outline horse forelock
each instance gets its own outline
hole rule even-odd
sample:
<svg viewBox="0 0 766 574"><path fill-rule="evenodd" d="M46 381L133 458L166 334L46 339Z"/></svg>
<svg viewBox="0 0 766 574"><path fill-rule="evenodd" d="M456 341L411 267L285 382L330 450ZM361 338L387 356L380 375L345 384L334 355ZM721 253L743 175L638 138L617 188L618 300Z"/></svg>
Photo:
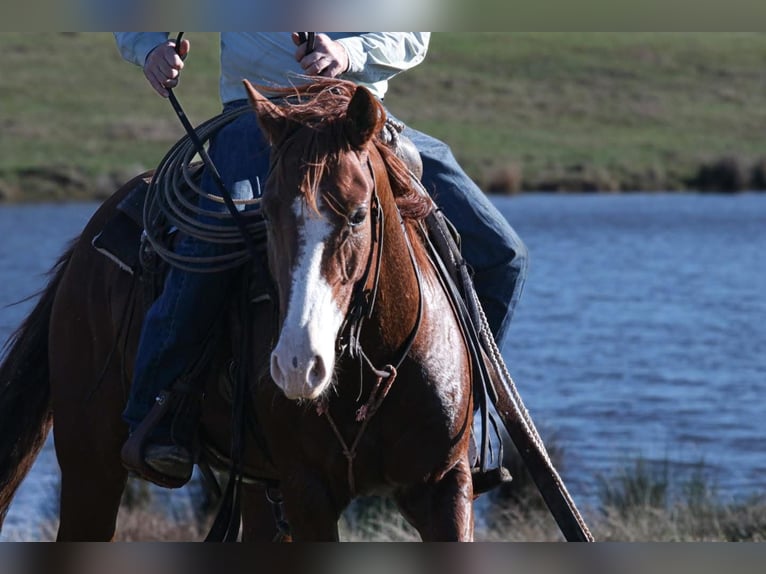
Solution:
<svg viewBox="0 0 766 574"><path fill-rule="evenodd" d="M322 78L312 78L312 83L301 86L277 89L277 93L285 99L284 110L291 132L283 135L273 168L283 180L289 175L284 164L288 149L302 159L300 189L307 206L318 213L317 201L320 184L328 171L333 169L352 148L346 129L347 110L357 88L354 83L342 80ZM392 191L402 216L407 219L422 219L432 210L432 204L429 199L414 190L410 173L406 165L376 136L367 146L367 152L381 156ZM380 120L378 130L382 129L386 116L384 107L376 100Z"/></svg>
<svg viewBox="0 0 766 574"><path fill-rule="evenodd" d="M287 133L278 138L272 169L281 184L296 174L295 166L285 160L292 157L300 158L300 165L297 172L301 177L299 188L307 206L318 213L317 200L320 183L328 171L337 164L342 153L350 148L344 129L346 111L356 86L349 82L312 77L312 83L302 86L274 89L283 100L282 110L287 120L285 124Z"/></svg>

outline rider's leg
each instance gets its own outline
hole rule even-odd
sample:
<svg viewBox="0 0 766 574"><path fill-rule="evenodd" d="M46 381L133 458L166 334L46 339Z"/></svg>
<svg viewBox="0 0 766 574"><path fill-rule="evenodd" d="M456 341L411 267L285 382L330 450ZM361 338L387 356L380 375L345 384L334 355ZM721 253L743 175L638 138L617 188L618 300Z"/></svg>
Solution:
<svg viewBox="0 0 766 574"><path fill-rule="evenodd" d="M490 328L500 349L506 336L514 310L522 291L527 269L528 255L525 245L500 212L496 209L485 195L459 166L450 149L445 143L411 128L406 128L403 134L411 139L421 154L423 162L423 185L458 231L461 238L463 256L474 272L474 286L488 320Z"/></svg>
<svg viewBox="0 0 766 574"><path fill-rule="evenodd" d="M526 275L528 255L525 245L503 216L459 166L450 149L444 142L407 127L403 134L411 139L420 152L423 163L422 183L460 235L463 256L473 271L473 283L497 345L501 349L507 334L513 313L522 291ZM488 461L484 472L475 468L473 475L475 493L483 492L511 478L498 457ZM500 454L502 438L489 426L489 438L492 453ZM474 436L478 437L482 431L481 417L474 417ZM495 410L491 403L488 409Z"/></svg>
<svg viewBox="0 0 766 574"><path fill-rule="evenodd" d="M208 336L223 308L235 274L231 271L212 273L196 272L171 268L165 281L162 293L153 303L145 316L135 362L133 379L127 406L122 416L133 430L142 421L153 405L157 396L182 376L201 354ZM191 256L209 256L220 255L223 251L219 247L187 236L180 243L177 250L179 254ZM169 433L169 426L162 424L157 430L162 433Z"/></svg>
<svg viewBox="0 0 766 574"><path fill-rule="evenodd" d="M150 308L144 320L128 403L123 415L133 431L147 415L159 393L168 388L199 358L210 333L230 296L237 269L214 273L185 271L173 267L167 276L162 294ZM268 171L268 145L261 133L254 114L244 114L223 128L211 141L209 152L227 188L236 198L245 199L259 188L259 182ZM185 237L178 246L180 254L200 256L220 255L230 249L224 245L208 243L192 237ZM149 440L169 444L170 422L163 421ZM201 185L206 192L217 195L221 194L209 174L205 171ZM209 211L226 211L225 205L203 199L200 206ZM191 458L191 452L183 448L168 454L175 464L180 459ZM216 222L218 218L203 216L205 223ZM163 465L157 455L154 467Z"/></svg>

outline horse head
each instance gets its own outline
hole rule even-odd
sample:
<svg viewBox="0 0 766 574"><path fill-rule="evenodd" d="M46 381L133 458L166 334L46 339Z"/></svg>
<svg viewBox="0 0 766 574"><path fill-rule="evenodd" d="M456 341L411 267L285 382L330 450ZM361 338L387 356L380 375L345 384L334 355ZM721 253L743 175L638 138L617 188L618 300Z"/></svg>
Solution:
<svg viewBox="0 0 766 574"><path fill-rule="evenodd" d="M289 399L317 399L330 387L334 379L336 343L357 286L369 273L375 233L372 213L376 211L375 181L369 155L376 150L369 144L382 127L386 117L382 106L366 89L347 82L315 84L312 93L294 103L278 105L265 98L246 82L251 101L263 130L272 145L271 169L263 189L262 210L268 225L269 266L278 290L281 328L278 342L272 353L270 368L273 380Z"/></svg>

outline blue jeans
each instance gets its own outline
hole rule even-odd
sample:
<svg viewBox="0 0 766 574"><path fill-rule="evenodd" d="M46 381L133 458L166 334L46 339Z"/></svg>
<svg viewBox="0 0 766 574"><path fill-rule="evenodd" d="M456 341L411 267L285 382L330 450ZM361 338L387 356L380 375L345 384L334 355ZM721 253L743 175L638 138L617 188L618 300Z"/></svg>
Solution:
<svg viewBox="0 0 766 574"><path fill-rule="evenodd" d="M463 257L473 270L473 282L495 340L501 348L507 334L513 312L521 294L527 271L528 253L524 244L500 212L495 208L487 197L459 166L448 145L441 141L411 128L407 127L402 134L410 138L420 153L423 163L422 183L460 235Z"/></svg>
<svg viewBox="0 0 766 574"><path fill-rule="evenodd" d="M420 151L423 161L423 184L461 235L463 255L474 271L474 283L494 336L500 346L506 334L515 305L521 293L527 267L527 252L525 246L504 218L460 167L446 144L408 127L404 132ZM203 347L231 292L236 270L217 273L198 273L172 268L168 275L162 294L147 312L140 339L128 404L122 416L133 429L141 422L151 408L156 396L181 376L201 354ZM232 196L246 196L248 185L255 191L268 172L269 149L253 114L244 114L219 132L211 142L209 153ZM216 255L226 248L188 237L179 244L179 252L190 255ZM211 193L220 194L211 178L203 173L202 188ZM205 201L204 208L225 211L225 206ZM246 105L245 100L226 106Z"/></svg>
<svg viewBox="0 0 766 574"><path fill-rule="evenodd" d="M145 418L159 393L169 387L184 374L201 355L210 332L233 294L239 270L235 269L215 273L195 272L171 268L165 281L162 293L149 309L145 317L134 366L134 373L128 401L123 417L132 430ZM261 133L255 114L245 113L223 128L212 138L208 152L227 188L235 199L249 199L259 188L268 171L269 163L269 145ZM183 255L196 256L215 256L225 252L230 246L210 243L187 235L179 244L177 251ZM208 193L221 195L212 178L205 169L200 186ZM225 205L201 197L198 205L208 211L228 212ZM204 222L226 224L213 217L203 218Z"/></svg>

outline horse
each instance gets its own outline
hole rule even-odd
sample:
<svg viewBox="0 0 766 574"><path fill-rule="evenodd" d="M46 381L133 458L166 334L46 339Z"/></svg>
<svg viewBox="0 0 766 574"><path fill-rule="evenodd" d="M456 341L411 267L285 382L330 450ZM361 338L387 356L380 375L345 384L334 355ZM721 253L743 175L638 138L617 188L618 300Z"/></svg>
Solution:
<svg viewBox="0 0 766 574"><path fill-rule="evenodd" d="M379 138L386 111L367 89L342 80L321 80L283 92L292 103L273 103L245 81L251 104L272 147L270 170L262 192L261 209L267 224L267 260L276 298L271 310L251 318L256 330L274 330L273 345L249 348L248 395L266 446L246 442L244 467L268 468L282 496L293 540L338 540L338 521L345 507L358 495L388 494L424 540L473 540L473 493L469 447L473 413L472 360L453 305L426 248L422 220L435 206L414 184L409 170ZM111 540L127 475L119 454L128 432L122 418L145 305L136 279L93 250L91 243L135 182L130 182L102 205L57 263L38 303L7 344L8 351L0 369L0 520L52 427L61 477L59 540ZM215 450L229 456L229 405L217 382L224 365L217 359L206 382L201 426ZM262 487L245 483L242 494L243 540L272 538L276 529Z"/></svg>

